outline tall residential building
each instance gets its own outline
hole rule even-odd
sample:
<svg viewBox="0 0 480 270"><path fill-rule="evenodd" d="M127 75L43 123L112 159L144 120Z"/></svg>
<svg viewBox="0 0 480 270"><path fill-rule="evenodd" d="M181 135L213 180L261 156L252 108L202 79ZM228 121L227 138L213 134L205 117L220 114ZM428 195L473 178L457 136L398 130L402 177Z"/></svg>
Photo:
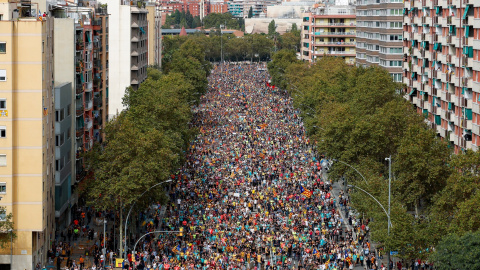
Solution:
<svg viewBox="0 0 480 270"><path fill-rule="evenodd" d="M147 17L148 23L148 65L153 65L161 67L162 43L162 37L161 26L162 16L160 4L157 2L147 2L147 6L146 6L148 13Z"/></svg>
<svg viewBox="0 0 480 270"><path fill-rule="evenodd" d="M266 17L266 11L268 6L278 5L283 1L279 0L229 0L228 3L228 11L235 17L247 18L250 8L252 8L252 12L255 17Z"/></svg>
<svg viewBox="0 0 480 270"><path fill-rule="evenodd" d="M381 1L363 0L357 0L356 13L357 28L356 57L356 62L357 66L364 66L379 65L387 69L395 81L402 82L403 48L403 0L385 0Z"/></svg>
<svg viewBox="0 0 480 270"><path fill-rule="evenodd" d="M313 62L326 55L344 58L347 64L355 64L356 24L355 5L344 4L338 0L335 5L323 5L302 14L303 18L301 38L301 56L302 60Z"/></svg>
<svg viewBox="0 0 480 270"><path fill-rule="evenodd" d="M406 96L414 105L419 113L424 115L431 128L435 129L440 136L454 147L456 153L469 149L477 150L480 145L480 112L479 108L480 88L480 1L468 0L405 0L404 17L404 50L403 81L407 86Z"/></svg>
<svg viewBox="0 0 480 270"><path fill-rule="evenodd" d="M113 117L121 112L124 108L122 101L127 87L132 87L135 91L139 86L147 77L148 53L148 27L146 3L142 1L112 0L105 0L108 5L109 19L109 66L108 117L109 121Z"/></svg>
<svg viewBox="0 0 480 270"><path fill-rule="evenodd" d="M30 17L38 15L38 4L29 1L13 2L2 0L0 4L0 13L5 14L0 23L0 172L2 178L0 182L0 206L6 208L6 212L0 213L0 219L5 218L5 213L13 213L14 231L17 236L13 241L12 249L3 249L0 254L0 264L10 264L10 269L33 269L37 263L45 264L47 252L55 235L54 209L55 183L55 135L54 131L55 121L54 95L53 30L53 20L49 18Z"/></svg>
<svg viewBox="0 0 480 270"><path fill-rule="evenodd" d="M58 163L56 181L56 220L58 229L62 229L70 223L72 213L78 200L78 193L76 188L86 175L82 153L91 149L94 142L102 142L103 136L102 131L107 115L108 73L108 15L105 7L90 7L56 4L51 6L50 13L54 16L55 25L54 52L55 56L55 81L56 91L60 91L55 101L59 121L55 129L58 139L56 155L56 162ZM71 146L68 147L64 145L71 142ZM67 96L72 100L67 103ZM66 148L72 148L68 152ZM65 91L72 91L66 94ZM69 89L66 85L70 85Z"/></svg>

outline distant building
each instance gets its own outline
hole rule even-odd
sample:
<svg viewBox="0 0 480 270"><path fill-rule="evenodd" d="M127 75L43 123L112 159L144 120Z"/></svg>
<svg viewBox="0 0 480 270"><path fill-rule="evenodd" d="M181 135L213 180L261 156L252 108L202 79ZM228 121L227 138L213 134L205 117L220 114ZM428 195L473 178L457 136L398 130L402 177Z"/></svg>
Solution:
<svg viewBox="0 0 480 270"><path fill-rule="evenodd" d="M280 0L229 0L228 3L228 10L234 17L247 18L249 13L250 8L252 9L253 17L260 18L265 18L267 11L267 7L271 6L278 5L283 1Z"/></svg>
<svg viewBox="0 0 480 270"><path fill-rule="evenodd" d="M122 101L127 87L132 87L135 91L139 86L147 77L148 53L148 35L149 27L148 27L146 3L142 1L114 0L105 0L108 5L109 19L109 65L108 118L109 120L121 112L124 108Z"/></svg>
<svg viewBox="0 0 480 270"><path fill-rule="evenodd" d="M378 65L386 68L396 82L402 82L403 44L403 31L402 27L403 19L403 1L396 0L390 1L383 1L380 3L375 3L365 0L358 0L356 9L357 11L357 27L356 62L357 66L365 66Z"/></svg>
<svg viewBox="0 0 480 270"><path fill-rule="evenodd" d="M303 60L314 62L325 55L327 55L344 58L347 64L354 64L356 55L355 51L356 41L356 18L354 5L338 5L339 1L337 0L337 4L321 6L303 14L303 18L301 40L301 56Z"/></svg>
<svg viewBox="0 0 480 270"><path fill-rule="evenodd" d="M148 24L148 65L152 65L161 66L162 44L162 35L161 30L162 32L161 26L162 16L160 4L157 2L147 2L146 8L148 12L147 18Z"/></svg>

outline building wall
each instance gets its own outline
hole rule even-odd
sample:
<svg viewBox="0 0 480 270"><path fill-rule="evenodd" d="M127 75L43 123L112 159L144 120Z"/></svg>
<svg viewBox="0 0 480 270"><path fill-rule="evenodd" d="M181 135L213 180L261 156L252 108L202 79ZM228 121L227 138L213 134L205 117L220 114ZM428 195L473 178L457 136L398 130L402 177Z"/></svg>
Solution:
<svg viewBox="0 0 480 270"><path fill-rule="evenodd" d="M355 64L356 24L356 17L354 14L354 9L350 6L335 6L331 9L325 8L321 15L313 12L303 14L303 21L301 27L302 31L301 36L301 56L303 60L314 62L326 55L344 58L347 64ZM339 10L346 10L349 12L342 12Z"/></svg>
<svg viewBox="0 0 480 270"><path fill-rule="evenodd" d="M6 166L0 166L0 174L7 187L7 192L3 196L0 205L6 207L8 213L12 212L16 236L13 247L13 262L12 269L31 269L36 262L44 263L49 241L54 238L54 164L53 160L55 147L54 135L53 70L53 20L38 21L34 18L23 18L15 21L0 21L0 29L1 41L6 42L6 53L0 55L0 69L6 70L6 81L0 83L0 97L6 100L6 108L0 118L0 125L6 126L7 136L0 139L1 154L6 154ZM10 263L10 250L8 254L0 255L0 263Z"/></svg>
<svg viewBox="0 0 480 270"><path fill-rule="evenodd" d="M68 18L54 18L54 53L55 57L54 62L54 73L56 92L58 87L58 91L69 91L69 93L56 93L60 98L55 99L56 110L66 104L70 104L70 113L68 117L65 108L65 118L69 118L69 121L65 120L61 122L64 127L68 123L68 128L70 128L70 147L69 170L66 165L64 171L68 170L70 179L76 179L75 172L75 146L74 142L75 134L75 97L74 93L75 73L75 28L74 19ZM65 225L69 223L70 219L68 206L62 205L62 207L56 208L55 214L58 223ZM56 187L61 184L65 186L65 182L60 183L66 178L60 176L60 172L56 177ZM64 100L67 96L71 99L69 102ZM68 202L67 205L70 204L70 196L67 197ZM62 192L63 196L71 193ZM56 201L59 194L60 193L56 192ZM72 186L75 182L70 180ZM68 189L71 190L71 185ZM61 158L57 156L56 159Z"/></svg>
<svg viewBox="0 0 480 270"><path fill-rule="evenodd" d="M446 0L406 0L404 9L403 44L405 60L403 64L403 82L407 85L406 96L415 106L419 114L423 114L427 122L441 137L452 145L457 153L467 149L478 150L480 143L480 111L479 107L480 87L480 1Z"/></svg>
<svg viewBox="0 0 480 270"><path fill-rule="evenodd" d="M151 5L147 5L147 9L148 13L147 17L148 23L148 65L156 65L161 67L162 40L161 25L161 19L162 14L159 6Z"/></svg>
<svg viewBox="0 0 480 270"><path fill-rule="evenodd" d="M130 53L131 57L131 82L130 82L132 89L136 90L140 85L147 77L148 55L149 33L147 16L148 12L145 8L140 8L131 6L131 49Z"/></svg>
<svg viewBox="0 0 480 270"><path fill-rule="evenodd" d="M366 0L359 0L357 3L357 28L356 65L366 67L372 65L379 65L387 69L395 81L402 82L403 46L403 31L402 27L403 17L403 3L399 1L392 2L372 3Z"/></svg>
<svg viewBox="0 0 480 270"><path fill-rule="evenodd" d="M55 216L57 219L57 227L64 228L70 224L71 218L70 204L72 180L72 175L74 171L71 166L75 164L72 153L74 146L74 137L72 135L74 117L73 108L73 95L72 82L57 85L55 88L55 160Z"/></svg>
<svg viewBox="0 0 480 270"><path fill-rule="evenodd" d="M131 19L130 6L122 5L117 1L107 1L108 5L109 19L109 69L108 118L109 120L122 111L124 107L122 103L122 99L125 93L125 89L130 86L131 80L131 24Z"/></svg>
<svg viewBox="0 0 480 270"><path fill-rule="evenodd" d="M273 19L271 18L250 18L245 20L245 32L250 34L251 33L268 33L268 26ZM285 33L291 29L294 23L299 27L303 21L299 18L295 19L274 19L277 26L277 32L281 34Z"/></svg>

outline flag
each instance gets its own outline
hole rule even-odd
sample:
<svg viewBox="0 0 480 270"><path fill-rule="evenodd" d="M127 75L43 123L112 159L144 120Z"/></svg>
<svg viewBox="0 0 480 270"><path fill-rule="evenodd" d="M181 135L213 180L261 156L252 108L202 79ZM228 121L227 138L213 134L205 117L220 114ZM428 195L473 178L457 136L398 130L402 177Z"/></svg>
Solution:
<svg viewBox="0 0 480 270"><path fill-rule="evenodd" d="M317 254L317 249L315 247L312 252L312 254L315 254L313 255Z"/></svg>
<svg viewBox="0 0 480 270"><path fill-rule="evenodd" d="M300 188L301 194L308 198L310 198L312 196L312 192L310 190L306 189L302 186L300 186Z"/></svg>

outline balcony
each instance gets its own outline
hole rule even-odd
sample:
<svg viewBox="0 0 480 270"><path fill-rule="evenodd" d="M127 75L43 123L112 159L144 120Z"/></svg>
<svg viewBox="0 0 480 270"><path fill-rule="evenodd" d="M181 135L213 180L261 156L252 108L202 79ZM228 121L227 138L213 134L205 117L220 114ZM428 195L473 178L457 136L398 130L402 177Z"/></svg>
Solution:
<svg viewBox="0 0 480 270"><path fill-rule="evenodd" d="M354 46L357 44L354 42L318 42L314 43L314 46Z"/></svg>
<svg viewBox="0 0 480 270"><path fill-rule="evenodd" d="M76 108L76 116L79 117L83 115L84 109L83 107L78 107L80 108Z"/></svg>
<svg viewBox="0 0 480 270"><path fill-rule="evenodd" d="M83 135L84 130L82 126L81 128L77 128L76 131L76 138L78 139L82 137Z"/></svg>
<svg viewBox="0 0 480 270"><path fill-rule="evenodd" d="M76 84L76 94L78 95L83 93L83 84Z"/></svg>
<svg viewBox="0 0 480 270"><path fill-rule="evenodd" d="M103 101L101 97L99 98L94 98L94 107L98 108L96 109L101 109L102 105L103 105Z"/></svg>
<svg viewBox="0 0 480 270"><path fill-rule="evenodd" d="M88 111L92 109L93 107L93 102L91 99L89 102L88 100L85 104L85 111Z"/></svg>
<svg viewBox="0 0 480 270"><path fill-rule="evenodd" d="M85 118L85 132L88 132L93 126L93 121L89 118Z"/></svg>
<svg viewBox="0 0 480 270"><path fill-rule="evenodd" d="M314 35L317 36L356 36L356 32L314 32Z"/></svg>
<svg viewBox="0 0 480 270"><path fill-rule="evenodd" d="M85 86L85 92L91 92L93 89L93 83L94 82L90 81L86 83Z"/></svg>

